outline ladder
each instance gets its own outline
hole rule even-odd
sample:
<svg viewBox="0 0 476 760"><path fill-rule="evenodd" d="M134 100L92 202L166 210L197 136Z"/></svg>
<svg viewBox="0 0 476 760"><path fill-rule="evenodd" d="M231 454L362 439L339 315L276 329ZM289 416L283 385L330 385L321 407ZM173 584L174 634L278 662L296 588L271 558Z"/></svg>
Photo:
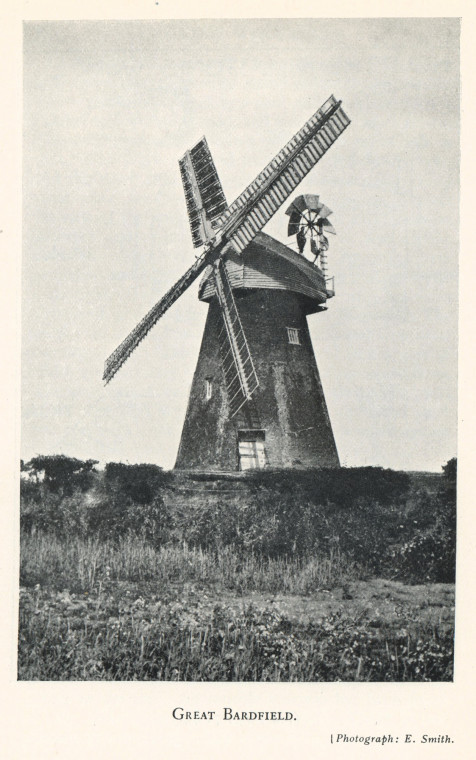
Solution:
<svg viewBox="0 0 476 760"><path fill-rule="evenodd" d="M231 418L239 411L245 402L250 400L259 383L237 308L223 259L219 259L215 264L214 270L215 278L215 288L222 314L222 324L219 333L219 341L226 387L229 399Z"/></svg>

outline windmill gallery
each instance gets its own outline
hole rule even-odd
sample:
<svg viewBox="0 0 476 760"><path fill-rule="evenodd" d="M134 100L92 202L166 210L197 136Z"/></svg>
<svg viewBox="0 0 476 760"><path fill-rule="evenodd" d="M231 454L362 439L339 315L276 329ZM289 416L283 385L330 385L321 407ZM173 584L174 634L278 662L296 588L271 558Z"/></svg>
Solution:
<svg viewBox="0 0 476 760"><path fill-rule="evenodd" d="M190 395L176 463L176 469L224 472L264 468L317 467L339 467L337 451L308 328L306 316L326 310L326 301L334 295L333 279L327 277L326 252L329 244L324 232L336 232L327 218L331 212L316 195L303 195L295 198L285 213L289 215L288 236L296 236L297 251L260 231L351 122L333 95L315 113L232 204L228 206L206 139L202 138L179 162L194 248L204 248L191 267L157 303L107 359L103 379L107 384L150 330L201 273L199 298L210 305Z"/></svg>

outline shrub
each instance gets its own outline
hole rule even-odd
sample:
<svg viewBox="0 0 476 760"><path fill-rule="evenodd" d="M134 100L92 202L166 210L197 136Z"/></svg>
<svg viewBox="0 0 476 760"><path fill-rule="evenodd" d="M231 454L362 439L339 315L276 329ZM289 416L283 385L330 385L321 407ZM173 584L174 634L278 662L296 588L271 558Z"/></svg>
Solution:
<svg viewBox="0 0 476 760"><path fill-rule="evenodd" d="M334 470L282 473L261 472L246 481L244 489L225 501L218 492L201 501L190 502L176 512L175 521L178 536L193 545L217 550L228 545L272 557L295 555L308 556L317 553L326 554L338 547L357 563L369 563L374 570L379 566L385 546L399 539L402 508L409 482L404 473L394 473L395 477L378 468L355 468L341 483Z"/></svg>
<svg viewBox="0 0 476 760"><path fill-rule="evenodd" d="M171 517L162 497L158 494L145 504L138 504L129 496L119 492L102 498L96 502L90 511L89 526L91 534L103 538L116 540L130 532L143 537L156 547L162 544L169 538L172 522Z"/></svg>
<svg viewBox="0 0 476 760"><path fill-rule="evenodd" d="M21 504L20 515L20 526L24 532L41 531L50 532L62 537L73 536L85 536L90 532L89 515L89 510L84 499L84 495L80 490L76 490L67 495L41 490L39 498L29 499L24 499Z"/></svg>
<svg viewBox="0 0 476 760"><path fill-rule="evenodd" d="M151 464L142 464L132 465L111 462L106 464L105 471L105 485L108 493L118 491L140 505L151 504L156 494L171 480L171 474L163 471L161 467Z"/></svg>
<svg viewBox="0 0 476 760"><path fill-rule="evenodd" d="M443 468L443 479L436 496L431 498L421 493L409 506L406 523L408 527L399 544L390 548L387 553L396 569L399 577L412 582L430 581L451 583L455 581L456 539L456 459L451 459Z"/></svg>
<svg viewBox="0 0 476 760"><path fill-rule="evenodd" d="M331 502L345 508L349 508L358 500L362 498L376 501L383 505L399 503L403 500L410 487L409 474L379 467L357 467L355 468L326 468L298 471L281 471L263 470L250 473L249 480L251 488L267 488L282 494L299 494L304 501L310 501L316 504L324 504Z"/></svg>

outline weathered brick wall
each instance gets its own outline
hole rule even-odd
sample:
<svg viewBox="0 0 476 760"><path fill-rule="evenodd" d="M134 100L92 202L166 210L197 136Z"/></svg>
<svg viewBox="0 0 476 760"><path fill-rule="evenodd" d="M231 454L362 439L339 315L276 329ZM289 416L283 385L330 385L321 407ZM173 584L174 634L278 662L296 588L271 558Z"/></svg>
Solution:
<svg viewBox="0 0 476 760"><path fill-rule="evenodd" d="M175 468L188 469L202 469L216 471L238 470L237 434L233 422L229 420L228 403L222 368L218 337L217 320L221 318L217 303L214 299L210 304L196 368L193 380ZM206 379L212 381L212 394L210 400L206 398Z"/></svg>
<svg viewBox="0 0 476 760"><path fill-rule="evenodd" d="M270 467L296 467L339 466L339 461L307 324L306 314L315 310L315 304L310 299L292 292L262 289L235 291L237 305L260 383L255 396L255 406L259 419L259 427L265 431L268 462ZM238 470L238 427L248 427L249 423L240 418L229 419L227 400L217 336L217 319L222 319L215 299L211 301L198 361L194 377L176 465L177 469ZM287 327L299 329L300 345L289 344ZM212 398L206 399L206 379L212 382Z"/></svg>

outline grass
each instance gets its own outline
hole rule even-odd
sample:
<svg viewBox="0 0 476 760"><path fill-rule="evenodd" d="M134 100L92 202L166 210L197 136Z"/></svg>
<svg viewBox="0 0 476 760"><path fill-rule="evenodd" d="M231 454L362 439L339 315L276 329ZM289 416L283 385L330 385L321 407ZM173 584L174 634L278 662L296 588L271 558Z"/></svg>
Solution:
<svg viewBox="0 0 476 760"><path fill-rule="evenodd" d="M248 554L244 556L228 547L219 552L194 551L185 546L155 549L136 536L129 535L116 542L93 539L61 539L38 533L22 538L18 677L22 680L174 680L207 681L440 681L452 679L452 614L447 610L452 598L448 588L421 587L417 596L401 584L363 580L362 570L339 555L307 559L266 559ZM444 606L448 614L429 615L429 599Z"/></svg>
<svg viewBox="0 0 476 760"><path fill-rule="evenodd" d="M136 582L153 581L166 588L167 584L192 582L204 586L232 590L240 594L251 591L305 594L317 589L344 583L359 574L355 564L346 560L336 551L328 557L305 560L301 558L291 559L286 558L270 559L251 554L243 555L228 547L216 553L180 546L166 546L156 549L141 538L130 534L116 541L93 539L60 539L51 534L37 533L32 535L24 535L21 540L21 583L26 586L39 585L59 590L66 588L78 592L90 591L99 583L118 581Z"/></svg>

